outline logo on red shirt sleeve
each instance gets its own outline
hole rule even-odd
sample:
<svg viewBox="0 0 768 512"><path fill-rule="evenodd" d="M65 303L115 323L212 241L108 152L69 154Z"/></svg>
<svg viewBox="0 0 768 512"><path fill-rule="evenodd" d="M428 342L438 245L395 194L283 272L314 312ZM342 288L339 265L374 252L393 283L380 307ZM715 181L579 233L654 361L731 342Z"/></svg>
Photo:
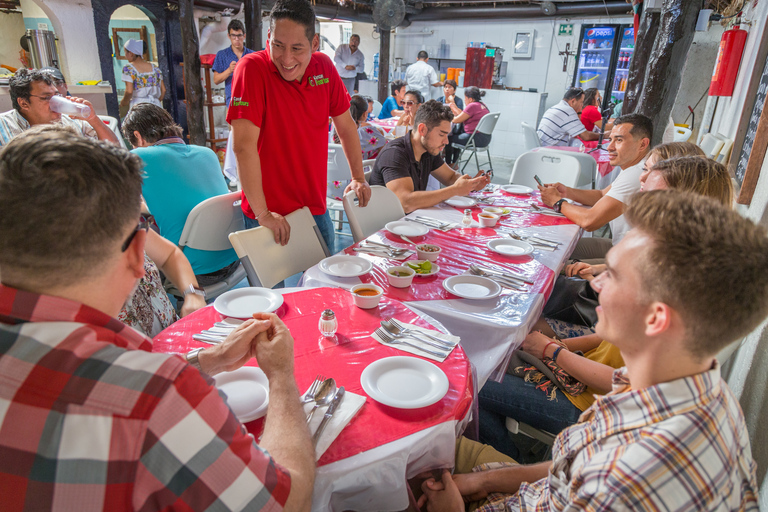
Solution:
<svg viewBox="0 0 768 512"><path fill-rule="evenodd" d="M249 102L242 101L242 97L233 97L231 101L230 106L238 106L247 107L249 106Z"/></svg>

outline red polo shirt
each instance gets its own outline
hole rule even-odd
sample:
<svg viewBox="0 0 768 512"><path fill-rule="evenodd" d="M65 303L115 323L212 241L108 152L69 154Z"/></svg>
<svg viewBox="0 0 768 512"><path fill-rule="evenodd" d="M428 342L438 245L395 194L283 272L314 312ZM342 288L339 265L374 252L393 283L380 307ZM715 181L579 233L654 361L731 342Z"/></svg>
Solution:
<svg viewBox="0 0 768 512"><path fill-rule="evenodd" d="M232 100L226 117L229 124L235 119L248 119L260 128L258 143L263 188L268 208L274 212L285 215L305 206L309 207L313 215L323 214L326 210L328 136L328 118L340 115L350 109L349 95L331 59L323 53L315 52L300 82L284 80L271 60L268 49L243 56L235 70L232 85ZM255 215L243 193L242 210L252 219Z"/></svg>

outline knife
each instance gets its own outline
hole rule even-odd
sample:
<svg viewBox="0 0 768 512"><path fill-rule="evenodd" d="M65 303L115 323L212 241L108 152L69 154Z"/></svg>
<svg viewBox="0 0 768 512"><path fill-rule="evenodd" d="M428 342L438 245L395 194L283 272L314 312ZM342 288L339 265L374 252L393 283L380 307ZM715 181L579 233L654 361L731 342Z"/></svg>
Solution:
<svg viewBox="0 0 768 512"><path fill-rule="evenodd" d="M510 273L506 273L487 268L480 268L486 272L504 277L513 279L527 283L533 285L534 283L520 275Z"/></svg>
<svg viewBox="0 0 768 512"><path fill-rule="evenodd" d="M430 217L420 216L416 215L416 219L426 223L433 223L439 226L439 229L449 229L455 226L455 223L444 221Z"/></svg>
<svg viewBox="0 0 768 512"><path fill-rule="evenodd" d="M313 436L313 444L315 447L324 429L329 422L335 411L342 400L345 393L345 389L342 385L337 391L328 408L317 430Z"/></svg>
<svg viewBox="0 0 768 512"><path fill-rule="evenodd" d="M421 219L416 219L408 217L406 217L405 220L415 222L426 226L432 228L438 229L442 229L442 226L439 224L431 222Z"/></svg>

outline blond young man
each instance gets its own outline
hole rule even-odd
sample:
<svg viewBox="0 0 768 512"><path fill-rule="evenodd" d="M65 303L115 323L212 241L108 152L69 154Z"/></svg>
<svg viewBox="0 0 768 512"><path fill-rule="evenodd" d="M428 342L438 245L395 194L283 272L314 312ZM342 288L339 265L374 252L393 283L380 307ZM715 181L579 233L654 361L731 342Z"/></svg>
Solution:
<svg viewBox="0 0 768 512"><path fill-rule="evenodd" d="M491 512L505 510L724 510L757 510L757 477L743 416L737 400L721 377L716 355L726 346L753 330L768 314L768 239L764 229L707 197L675 191L655 191L637 195L625 214L633 228L607 255L607 270L591 282L601 294L596 333L618 347L627 366L614 372L613 392L601 397L581 416L580 422L560 433L555 442L552 461L529 466L509 464L505 468L453 475L444 472L441 481L426 480L421 501L431 511L464 510L465 501L487 499L480 511ZM457 452L457 467L472 468L480 445L462 439Z"/></svg>

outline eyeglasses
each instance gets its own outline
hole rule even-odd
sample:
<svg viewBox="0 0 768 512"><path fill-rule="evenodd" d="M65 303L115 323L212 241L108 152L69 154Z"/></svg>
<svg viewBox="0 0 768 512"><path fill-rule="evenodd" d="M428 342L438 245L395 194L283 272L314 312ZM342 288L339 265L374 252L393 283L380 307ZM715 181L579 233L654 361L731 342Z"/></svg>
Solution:
<svg viewBox="0 0 768 512"><path fill-rule="evenodd" d="M137 233L141 230L149 231L149 222L142 215L137 225L132 232L127 238L123 244L121 250L123 253L127 250L132 243Z"/></svg>
<svg viewBox="0 0 768 512"><path fill-rule="evenodd" d="M402 103L404 104L402 105L409 106L418 105L418 103L413 101L406 101Z"/></svg>
<svg viewBox="0 0 768 512"><path fill-rule="evenodd" d="M55 94L43 96L30 94L30 96L36 97L47 103L48 102L55 96L61 96L61 94L57 93Z"/></svg>
<svg viewBox="0 0 768 512"><path fill-rule="evenodd" d="M245 38L245 34L231 34L228 36L232 39L241 39Z"/></svg>

